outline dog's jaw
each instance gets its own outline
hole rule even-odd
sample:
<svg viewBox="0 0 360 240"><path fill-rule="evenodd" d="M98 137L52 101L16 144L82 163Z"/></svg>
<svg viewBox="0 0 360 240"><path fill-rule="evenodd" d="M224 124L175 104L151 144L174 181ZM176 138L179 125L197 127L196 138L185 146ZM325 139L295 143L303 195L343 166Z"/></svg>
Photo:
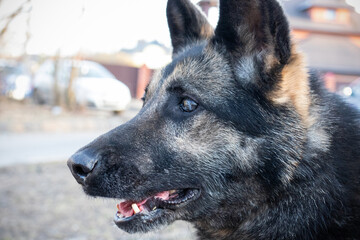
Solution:
<svg viewBox="0 0 360 240"><path fill-rule="evenodd" d="M184 211L189 211L189 205L195 202L201 195L200 189L184 189L182 190L176 190L166 191L159 193L154 196L148 197L139 202L128 200L129 201L124 201L117 205L118 210L114 218L115 224L121 229L129 233L146 232L159 227L159 225L167 225L176 220L181 219L181 216Z"/></svg>

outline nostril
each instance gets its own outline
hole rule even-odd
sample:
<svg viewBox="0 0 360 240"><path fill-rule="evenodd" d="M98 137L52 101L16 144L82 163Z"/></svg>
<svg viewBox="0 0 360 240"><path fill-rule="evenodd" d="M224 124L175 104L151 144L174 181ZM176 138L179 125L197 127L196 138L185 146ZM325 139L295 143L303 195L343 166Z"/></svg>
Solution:
<svg viewBox="0 0 360 240"><path fill-rule="evenodd" d="M73 167L73 171L78 175L81 177L86 177L91 171L91 169L89 169L85 166L81 165L74 165Z"/></svg>
<svg viewBox="0 0 360 240"><path fill-rule="evenodd" d="M97 164L97 155L95 152L88 150L90 149L87 149L76 152L68 161L68 165L72 173L75 178L80 184L84 184L86 180L94 169Z"/></svg>

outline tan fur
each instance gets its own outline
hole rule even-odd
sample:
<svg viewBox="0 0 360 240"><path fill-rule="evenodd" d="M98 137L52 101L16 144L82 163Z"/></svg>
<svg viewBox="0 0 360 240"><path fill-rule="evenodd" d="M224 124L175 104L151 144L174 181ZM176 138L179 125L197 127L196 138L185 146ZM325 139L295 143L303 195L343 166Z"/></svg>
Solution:
<svg viewBox="0 0 360 240"><path fill-rule="evenodd" d="M276 66L280 64L278 58L274 56L274 52L272 49L271 53L266 54L265 59L265 70L268 72Z"/></svg>
<svg viewBox="0 0 360 240"><path fill-rule="evenodd" d="M293 105L297 112L300 116L305 127L309 127L313 124L309 117L310 99L310 91L308 73L304 61L302 54L297 52L294 45L292 48L292 54L290 58L289 62L284 68L282 72L282 79L279 84L278 89L270 94L270 98L274 103L283 105L289 103Z"/></svg>
<svg viewBox="0 0 360 240"><path fill-rule="evenodd" d="M214 30L211 26L207 24L203 24L200 30L200 35L205 37L207 39L212 39L210 38L214 36Z"/></svg>

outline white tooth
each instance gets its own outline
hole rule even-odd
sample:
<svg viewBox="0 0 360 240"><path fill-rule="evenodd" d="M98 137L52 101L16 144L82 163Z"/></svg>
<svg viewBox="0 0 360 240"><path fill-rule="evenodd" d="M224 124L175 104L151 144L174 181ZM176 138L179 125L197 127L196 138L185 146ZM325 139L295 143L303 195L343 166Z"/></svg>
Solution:
<svg viewBox="0 0 360 240"><path fill-rule="evenodd" d="M133 209L135 213L139 213L140 211L140 210L136 203L134 203L130 206L132 206L132 210Z"/></svg>

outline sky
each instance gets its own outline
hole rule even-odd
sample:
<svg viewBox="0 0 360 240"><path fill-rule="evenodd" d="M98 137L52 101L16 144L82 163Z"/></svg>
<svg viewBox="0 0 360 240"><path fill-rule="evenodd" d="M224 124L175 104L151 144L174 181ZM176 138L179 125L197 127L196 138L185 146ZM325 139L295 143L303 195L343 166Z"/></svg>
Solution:
<svg viewBox="0 0 360 240"><path fill-rule="evenodd" d="M25 40L25 36L27 23L27 18L30 17L29 26L31 37L27 49L28 54L40 53L53 54L60 49L63 54L73 53L77 51L110 52L117 51L122 48L129 48L134 47L139 39L143 39L148 41L157 40L170 47L170 41L166 19L165 9L166 7L166 0L61 0L31 0L31 6L25 8L25 10L31 10L30 13L24 13L19 16L12 23L5 40L9 43L5 47L14 52L17 44ZM4 22L2 20L27 0L2 0L0 3L0 29L2 29Z"/></svg>
<svg viewBox="0 0 360 240"><path fill-rule="evenodd" d="M116 52L123 48L134 48L140 38L147 41L157 40L170 48L170 40L166 17L166 0L0 0L0 31L3 27L8 16L20 6L25 3L23 11L11 24L7 33L0 41L0 53L10 53L14 55L19 55L26 50L27 54L38 54L55 55L59 50L62 55L71 55L80 52L96 52L111 53ZM350 3L354 3L360 12L360 0L346 0ZM30 36L26 49L23 48L26 37L27 28ZM217 13L213 13L213 25L216 21ZM195 3L199 0L191 0Z"/></svg>

